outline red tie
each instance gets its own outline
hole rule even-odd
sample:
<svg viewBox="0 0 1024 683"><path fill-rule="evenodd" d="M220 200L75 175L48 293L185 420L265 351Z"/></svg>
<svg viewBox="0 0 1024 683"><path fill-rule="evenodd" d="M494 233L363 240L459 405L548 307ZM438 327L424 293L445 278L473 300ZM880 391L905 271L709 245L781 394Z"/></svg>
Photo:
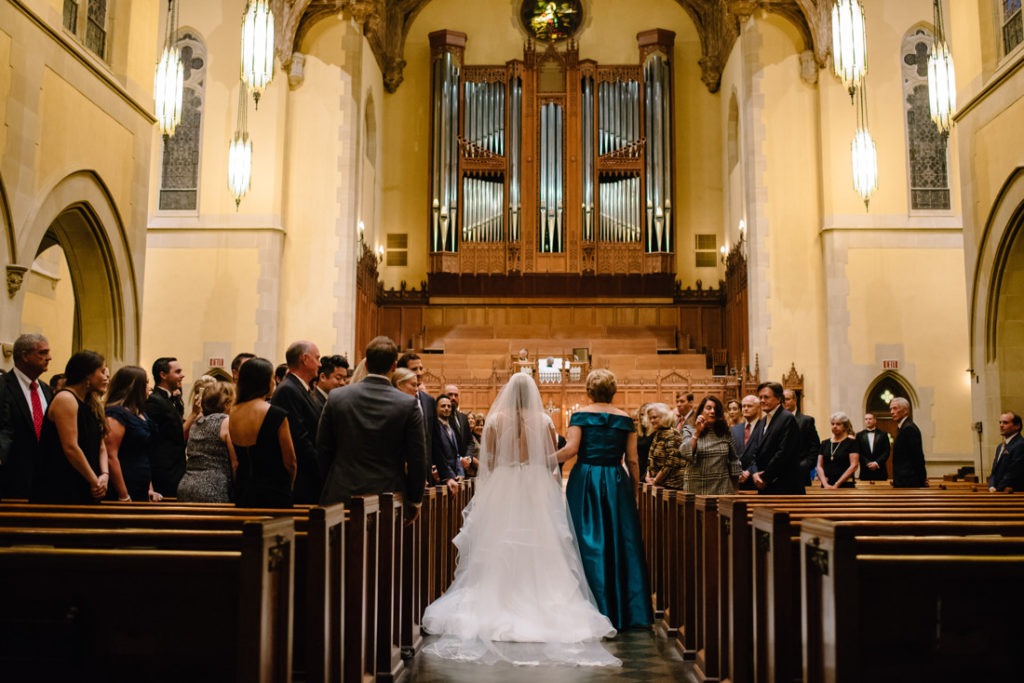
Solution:
<svg viewBox="0 0 1024 683"><path fill-rule="evenodd" d="M43 413L42 406L38 391L38 383L33 380L30 385L31 408L32 412L33 424L37 440L40 438L43 421Z"/></svg>
<svg viewBox="0 0 1024 683"><path fill-rule="evenodd" d="M751 423L747 422L744 429L744 446L746 446L749 440L751 433Z"/></svg>

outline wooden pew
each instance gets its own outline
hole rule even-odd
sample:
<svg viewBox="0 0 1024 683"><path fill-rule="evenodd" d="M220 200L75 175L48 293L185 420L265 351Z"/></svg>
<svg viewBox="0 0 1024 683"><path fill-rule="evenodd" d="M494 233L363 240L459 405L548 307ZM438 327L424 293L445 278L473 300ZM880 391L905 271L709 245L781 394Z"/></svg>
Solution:
<svg viewBox="0 0 1024 683"><path fill-rule="evenodd" d="M286 681L291 679L291 638L294 526L290 519L245 521L240 539L232 539L235 550L124 550L54 547L0 547L0 585L18 589L0 603L0 664L6 676L43 680L64 676L87 680L188 679L200 673L221 680ZM79 536L67 538L70 543L83 540Z"/></svg>
<svg viewBox="0 0 1024 683"><path fill-rule="evenodd" d="M293 666L308 681L339 680L340 674L339 647L331 648L330 642L341 642L341 618L339 606L342 600L342 550L345 513L341 505L318 507L301 506L289 509L267 508L240 508L223 504L131 503L107 503L91 506L42 505L2 503L0 507L0 526L132 529L154 533L160 529L179 533L181 538L156 547L172 548L200 531L238 530L243 521L279 517L293 520L295 527L295 566L294 601Z"/></svg>
<svg viewBox="0 0 1024 683"><path fill-rule="evenodd" d="M795 681L801 678L801 642L791 636L799 631L800 608L799 529L803 519L826 516L830 519L869 520L892 520L894 508L890 503L882 506L837 507L761 507L753 510L753 561L752 565L754 628L755 680L759 682ZM928 522L937 519L991 521L1024 521L1024 506L997 508L981 505L974 508L963 507L952 511L943 506L931 507L916 506L899 510L900 520Z"/></svg>
<svg viewBox="0 0 1024 683"><path fill-rule="evenodd" d="M752 550L753 546L753 531L750 521L753 509L775 505L802 506L828 506L849 511L856 503L868 501L892 511L903 508L918 506L939 496L940 508L935 514L941 515L945 509L1006 501L1005 497L995 500L986 495L962 495L954 493L922 492L897 492L889 489L881 496L815 496L811 497L734 495L717 497L717 510L705 509L703 526L717 529L717 539L711 533L704 537L717 543L717 553L706 549L701 555L705 565L702 575L718 574L718 593L703 591L705 629L705 641L698 646L704 649L716 649L716 643L707 644L716 637L719 654L717 671L714 659L709 656L701 657L707 668L702 672L710 681L720 677L738 681L754 679L750 654L754 651ZM717 611L717 636L712 625Z"/></svg>
<svg viewBox="0 0 1024 683"><path fill-rule="evenodd" d="M841 522L811 519L802 524L800 549L804 593L804 679L810 683L860 681L907 681L1015 680L1020 676L1019 651L1023 630L1019 614L1024 605L1019 588L1024 559L1024 538L995 537L994 533L1020 533L1020 525L944 522L922 524ZM973 534L979 531L990 535L951 537L945 534ZM942 536L923 537L926 526ZM914 535L878 537L896 531Z"/></svg>

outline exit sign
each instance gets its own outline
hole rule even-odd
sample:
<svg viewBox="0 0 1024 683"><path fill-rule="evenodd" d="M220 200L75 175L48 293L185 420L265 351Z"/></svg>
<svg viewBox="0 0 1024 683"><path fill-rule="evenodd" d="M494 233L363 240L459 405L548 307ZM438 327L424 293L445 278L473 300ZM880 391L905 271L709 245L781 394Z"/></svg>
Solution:
<svg viewBox="0 0 1024 683"><path fill-rule="evenodd" d="M225 359L222 357L209 357L207 362L208 367L224 367Z"/></svg>
<svg viewBox="0 0 1024 683"><path fill-rule="evenodd" d="M899 370L899 360L882 360L882 366L884 370Z"/></svg>

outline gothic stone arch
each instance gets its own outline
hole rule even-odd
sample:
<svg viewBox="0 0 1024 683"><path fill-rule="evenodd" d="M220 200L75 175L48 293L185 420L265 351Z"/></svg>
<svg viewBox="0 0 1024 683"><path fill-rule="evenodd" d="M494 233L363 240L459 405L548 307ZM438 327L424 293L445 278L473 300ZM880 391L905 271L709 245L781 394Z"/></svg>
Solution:
<svg viewBox="0 0 1024 683"><path fill-rule="evenodd" d="M60 180L41 202L19 235L18 254L23 264L30 264L36 256L55 244L61 246L67 260L76 301L73 345L75 349L88 348L101 352L113 368L137 361L139 341L139 294L135 267L121 215L103 181L93 171L77 171ZM23 297L15 298L19 321Z"/></svg>

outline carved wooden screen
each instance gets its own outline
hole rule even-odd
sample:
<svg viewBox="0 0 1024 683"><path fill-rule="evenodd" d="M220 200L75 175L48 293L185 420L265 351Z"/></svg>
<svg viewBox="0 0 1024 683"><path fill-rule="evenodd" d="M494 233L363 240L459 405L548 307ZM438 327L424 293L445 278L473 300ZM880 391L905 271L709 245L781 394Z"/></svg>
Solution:
<svg viewBox="0 0 1024 683"><path fill-rule="evenodd" d="M448 30L431 33L432 89L430 245L431 288L446 275L498 278L510 276L597 276L656 277L661 288L674 282L673 166L674 162L673 99L671 65L674 33L658 29L638 34L639 61L634 65L601 65L591 60L580 60L578 44L568 40L561 49L527 43L522 60L512 60L502 66L463 64L466 35Z"/></svg>

